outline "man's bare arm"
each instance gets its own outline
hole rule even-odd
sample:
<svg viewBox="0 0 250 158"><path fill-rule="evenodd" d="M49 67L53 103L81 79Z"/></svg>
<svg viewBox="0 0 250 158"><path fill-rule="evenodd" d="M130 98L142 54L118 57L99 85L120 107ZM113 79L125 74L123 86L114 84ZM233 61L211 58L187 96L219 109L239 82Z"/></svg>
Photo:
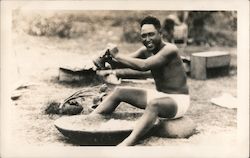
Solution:
<svg viewBox="0 0 250 158"><path fill-rule="evenodd" d="M144 47L142 47L136 51L135 52L128 55L128 57L135 58L144 58L145 56L145 54L144 54L146 50L146 48ZM115 69L120 68L129 68L128 66L124 65L124 64L117 61L118 60L113 60L111 58L108 62L114 70L115 67Z"/></svg>
<svg viewBox="0 0 250 158"><path fill-rule="evenodd" d="M132 53L127 56L134 58L145 58L146 47L144 46L142 47L133 53Z"/></svg>
<svg viewBox="0 0 250 158"><path fill-rule="evenodd" d="M177 49L173 48L169 50L167 50L163 48L162 50L157 53L157 54L150 57L146 59L142 59L134 58L118 54L115 56L114 57L117 61L123 64L132 69L138 70L141 71L146 71L155 68L160 67L168 62L170 58L176 55L177 53Z"/></svg>

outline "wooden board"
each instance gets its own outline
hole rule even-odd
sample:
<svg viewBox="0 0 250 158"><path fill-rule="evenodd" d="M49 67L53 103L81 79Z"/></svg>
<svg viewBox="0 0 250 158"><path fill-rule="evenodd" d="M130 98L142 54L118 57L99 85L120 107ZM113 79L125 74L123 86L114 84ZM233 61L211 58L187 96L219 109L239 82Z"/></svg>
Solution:
<svg viewBox="0 0 250 158"><path fill-rule="evenodd" d="M191 76L192 78L204 80L207 79L207 69L224 67L227 68L229 67L231 58L229 53L221 51L208 51L210 52L193 53L191 57Z"/></svg>
<svg viewBox="0 0 250 158"><path fill-rule="evenodd" d="M199 57L191 56L191 77L197 79L204 80L207 78L206 65L205 67L206 63L206 58L202 57Z"/></svg>
<svg viewBox="0 0 250 158"><path fill-rule="evenodd" d="M100 80L99 76L95 73L97 72L91 69L83 70L74 70L67 68L61 68L63 67L59 68L59 75L58 77L59 81L64 82L70 82L81 81L86 82Z"/></svg>
<svg viewBox="0 0 250 158"><path fill-rule="evenodd" d="M100 70L96 71L92 69L79 69L75 70L74 68L70 68L60 67L59 70L59 75L58 77L59 81L66 82L83 81L90 81L101 80L102 76L102 74L105 74L113 70ZM116 73L116 75L118 78L127 79L141 79L152 78L151 72L150 71L144 72L142 72L130 69L115 69Z"/></svg>

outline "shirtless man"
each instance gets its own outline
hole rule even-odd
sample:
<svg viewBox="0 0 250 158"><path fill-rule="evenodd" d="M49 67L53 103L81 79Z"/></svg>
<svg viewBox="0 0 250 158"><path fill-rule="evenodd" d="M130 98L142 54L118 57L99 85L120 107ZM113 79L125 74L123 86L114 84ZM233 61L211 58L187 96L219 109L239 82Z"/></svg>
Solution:
<svg viewBox="0 0 250 158"><path fill-rule="evenodd" d="M150 70L155 81L156 90L154 89L147 89L131 87L116 87L114 91L108 96L104 100L92 113L95 114L111 114L121 102L125 102L137 107L145 110L142 116L138 121L132 132L124 141L119 144L121 146L128 146L135 145L137 141L149 131L153 126L158 117L173 119L180 117L182 117L189 107L189 93L186 76L181 58L178 54L178 50L176 46L170 43L163 42L160 31L161 25L159 20L154 17L148 16L141 21L141 38L144 46L139 49L134 53L129 56L125 56L114 51L109 54L113 58L111 59L122 65L135 70L145 71Z"/></svg>

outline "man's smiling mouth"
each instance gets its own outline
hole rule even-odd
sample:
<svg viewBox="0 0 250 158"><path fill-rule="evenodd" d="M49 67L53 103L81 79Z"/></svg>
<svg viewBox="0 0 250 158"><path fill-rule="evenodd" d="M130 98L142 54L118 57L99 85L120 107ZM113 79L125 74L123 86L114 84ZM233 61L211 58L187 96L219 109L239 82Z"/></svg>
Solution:
<svg viewBox="0 0 250 158"><path fill-rule="evenodd" d="M152 44L154 43L151 42L147 43L148 48L149 47L152 47L154 45Z"/></svg>

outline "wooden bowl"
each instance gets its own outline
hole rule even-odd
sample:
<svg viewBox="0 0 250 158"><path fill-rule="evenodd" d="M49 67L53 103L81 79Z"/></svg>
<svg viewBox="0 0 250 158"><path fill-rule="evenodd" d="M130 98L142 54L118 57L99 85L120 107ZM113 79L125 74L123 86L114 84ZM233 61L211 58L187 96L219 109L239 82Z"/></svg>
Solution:
<svg viewBox="0 0 250 158"><path fill-rule="evenodd" d="M55 127L66 137L72 142L79 145L86 145L90 146L97 145L116 145L123 141L132 131L137 119L143 114L141 113L114 113L110 115L82 115L68 116L64 116L58 119L54 123Z"/></svg>

